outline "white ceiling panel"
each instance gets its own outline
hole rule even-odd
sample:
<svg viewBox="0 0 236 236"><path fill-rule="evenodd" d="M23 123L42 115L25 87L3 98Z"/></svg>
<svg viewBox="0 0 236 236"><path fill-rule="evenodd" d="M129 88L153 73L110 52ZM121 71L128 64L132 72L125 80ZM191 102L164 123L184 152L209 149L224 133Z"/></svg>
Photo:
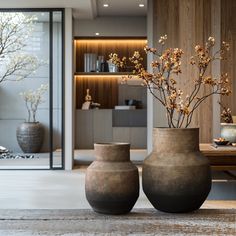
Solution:
<svg viewBox="0 0 236 236"><path fill-rule="evenodd" d="M0 0L0 8L73 8L73 14L75 18L84 19L92 19L97 16L145 16L147 11L147 0ZM107 4L110 6L105 8L102 4ZM144 4L144 7L139 7L139 4Z"/></svg>
<svg viewBox="0 0 236 236"><path fill-rule="evenodd" d="M98 16L146 16L147 12L147 0L97 0L97 10ZM139 7L139 4L143 4L145 6L143 7ZM108 7L104 7L103 5L108 3Z"/></svg>

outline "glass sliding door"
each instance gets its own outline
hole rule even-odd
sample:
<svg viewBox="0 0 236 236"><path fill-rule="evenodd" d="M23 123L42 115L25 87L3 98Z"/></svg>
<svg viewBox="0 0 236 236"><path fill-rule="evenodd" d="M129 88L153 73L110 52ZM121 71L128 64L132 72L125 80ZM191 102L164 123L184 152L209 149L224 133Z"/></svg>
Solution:
<svg viewBox="0 0 236 236"><path fill-rule="evenodd" d="M63 88L63 31L63 10L43 9L27 9L23 10L13 9L0 9L0 118L0 169L44 169L63 168L63 98L62 94Z"/></svg>

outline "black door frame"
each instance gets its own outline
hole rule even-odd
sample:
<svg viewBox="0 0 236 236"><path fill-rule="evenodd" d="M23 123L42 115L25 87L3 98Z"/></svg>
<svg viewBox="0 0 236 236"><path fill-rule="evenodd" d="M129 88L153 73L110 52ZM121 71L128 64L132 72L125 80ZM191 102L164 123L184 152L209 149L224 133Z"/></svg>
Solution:
<svg viewBox="0 0 236 236"><path fill-rule="evenodd" d="M49 168L38 169L30 168L25 169L21 168L17 169L0 169L1 170L58 170L65 170L65 140L64 142L65 136L65 125L64 123L65 119L64 115L65 101L64 94L65 94L64 90L65 84L65 46L65 8L0 8L0 12L42 12L49 13L49 150L50 148L49 157ZM61 116L62 122L61 128L62 132L61 137L61 158L62 164L61 162L61 167L53 167L53 13L59 11L62 15L62 22L61 26L62 36L62 62L61 67L62 67L61 71L62 75L61 88L61 93L62 101L61 99L62 112Z"/></svg>

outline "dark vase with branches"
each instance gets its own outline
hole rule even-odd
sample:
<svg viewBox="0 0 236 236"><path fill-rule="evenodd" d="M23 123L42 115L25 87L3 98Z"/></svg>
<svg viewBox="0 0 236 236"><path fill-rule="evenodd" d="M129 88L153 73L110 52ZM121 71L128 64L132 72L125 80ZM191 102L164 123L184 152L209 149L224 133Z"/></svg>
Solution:
<svg viewBox="0 0 236 236"><path fill-rule="evenodd" d="M148 54L151 53L153 57L152 66L152 71L147 71L142 64L143 59L138 51L134 52L133 56L129 58L130 62L134 65L133 75L124 77L124 82L134 76L138 77L157 101L165 107L168 127L164 128L154 128L153 133L153 151L144 161L142 175L142 182L144 191L146 195L155 208L162 211L169 212L187 212L196 210L200 207L207 197L211 188L211 172L209 162L207 158L203 156L199 149L199 128L189 128L193 118L194 113L201 104L209 97L215 94L226 96L230 94L229 81L227 73L221 75L217 78L211 76L207 69L213 61L224 59L226 52L230 49L228 43L223 42L220 49L213 54L212 49L215 44L215 39L210 36L204 46L198 45L195 46L195 54L190 59L190 66L193 66L197 72L197 76L193 81L192 92L188 94L184 95L184 91L178 87L178 78L181 73L181 58L184 53L182 49L176 48L165 48L165 44L167 37L166 35L159 38L159 49L147 47L144 49ZM115 53L109 56L113 63L119 65L121 60ZM206 86L210 92L204 94L200 91Z"/></svg>
<svg viewBox="0 0 236 236"><path fill-rule="evenodd" d="M43 98L43 94L48 90L48 84L44 85L42 84L39 88L34 91L31 90L21 93L20 94L23 99L25 103L28 114L28 118L27 121L19 125L16 132L18 144L25 153L35 153L39 152L42 146L43 141L44 131L43 125L36 120L36 115L38 108L39 104L43 103L44 102Z"/></svg>

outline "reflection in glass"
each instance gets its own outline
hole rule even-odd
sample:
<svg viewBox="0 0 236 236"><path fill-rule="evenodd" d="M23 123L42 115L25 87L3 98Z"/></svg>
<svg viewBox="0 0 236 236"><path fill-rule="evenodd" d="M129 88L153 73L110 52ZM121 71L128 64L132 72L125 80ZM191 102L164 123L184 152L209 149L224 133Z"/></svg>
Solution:
<svg viewBox="0 0 236 236"><path fill-rule="evenodd" d="M0 137L0 168L5 169L19 169L24 168L34 169L49 168L51 147L50 142L50 116L51 112L50 99L51 97L50 90L50 21L49 12L0 12L0 33L1 37L0 44ZM62 74L59 75L62 63L58 64L58 68L57 84L61 87ZM62 37L61 33L55 33L53 38L59 42L60 40L56 37ZM53 118L58 119L62 111L60 110ZM58 60L61 60L61 53L54 55ZM59 95L55 92L56 101L60 102ZM61 136L61 130L54 135Z"/></svg>

